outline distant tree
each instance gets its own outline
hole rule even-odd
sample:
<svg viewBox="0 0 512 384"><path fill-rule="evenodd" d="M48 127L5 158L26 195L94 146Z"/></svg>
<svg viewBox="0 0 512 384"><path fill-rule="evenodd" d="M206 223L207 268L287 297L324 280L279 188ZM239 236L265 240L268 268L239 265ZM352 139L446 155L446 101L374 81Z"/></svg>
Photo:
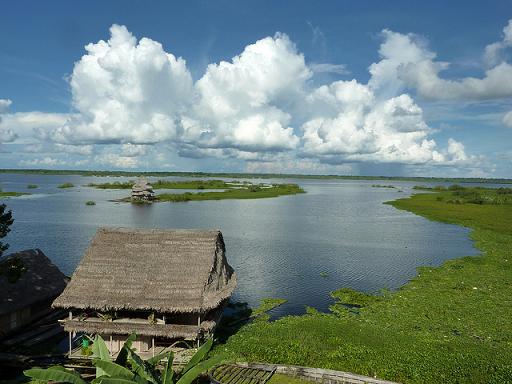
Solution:
<svg viewBox="0 0 512 384"><path fill-rule="evenodd" d="M10 227L14 221L12 217L12 210L6 211L6 204L0 204L0 239L4 238L10 231ZM2 256L3 252L8 249L9 245L0 241L0 256Z"/></svg>

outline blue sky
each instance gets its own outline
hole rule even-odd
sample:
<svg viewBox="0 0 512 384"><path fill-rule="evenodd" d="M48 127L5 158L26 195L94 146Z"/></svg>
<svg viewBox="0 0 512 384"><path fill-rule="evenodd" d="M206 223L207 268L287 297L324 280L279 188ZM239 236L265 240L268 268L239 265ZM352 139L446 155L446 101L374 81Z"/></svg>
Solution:
<svg viewBox="0 0 512 384"><path fill-rule="evenodd" d="M220 1L160 2L125 1L49 2L17 1L3 4L0 21L0 163L8 168L49 168L228 171L315 173L512 177L512 112L512 23L511 1L468 2L296 1ZM87 52L85 46L92 43L97 48Z"/></svg>

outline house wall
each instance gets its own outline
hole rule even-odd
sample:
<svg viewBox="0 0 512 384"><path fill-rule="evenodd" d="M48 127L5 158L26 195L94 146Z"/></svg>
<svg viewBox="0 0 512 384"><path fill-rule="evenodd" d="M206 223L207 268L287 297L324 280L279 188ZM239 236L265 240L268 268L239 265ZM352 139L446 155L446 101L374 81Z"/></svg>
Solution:
<svg viewBox="0 0 512 384"><path fill-rule="evenodd" d="M119 352L128 336L129 335L114 335L103 334L100 336L104 339L109 351L113 354ZM145 336L138 336L136 340L132 343L132 348L134 348L139 352L146 352L150 350L152 346L152 342L151 337Z"/></svg>
<svg viewBox="0 0 512 384"><path fill-rule="evenodd" d="M34 321L46 314L52 309L50 307L52 300L42 301L43 302L34 303L33 305L27 306L17 311L5 314L0 316L0 336L6 335L13 331Z"/></svg>

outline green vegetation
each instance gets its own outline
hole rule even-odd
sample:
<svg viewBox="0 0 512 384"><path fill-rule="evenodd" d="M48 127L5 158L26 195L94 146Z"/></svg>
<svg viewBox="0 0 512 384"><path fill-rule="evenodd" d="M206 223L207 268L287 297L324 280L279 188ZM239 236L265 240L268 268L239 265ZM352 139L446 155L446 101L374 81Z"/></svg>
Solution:
<svg viewBox="0 0 512 384"><path fill-rule="evenodd" d="M238 188L234 188L219 192L204 192L192 193L188 192L181 194L174 194L168 193L160 194L155 197L155 201L182 202L188 201L209 200L234 199L251 199L277 197L284 195L290 195L294 194L305 193L303 189L296 184L284 184L258 185L251 184Z"/></svg>
<svg viewBox="0 0 512 384"><path fill-rule="evenodd" d="M375 188L383 188L396 189L396 187L392 185L387 185L373 184L372 187Z"/></svg>
<svg viewBox="0 0 512 384"><path fill-rule="evenodd" d="M25 195L30 195L30 193L16 192L9 192L1 191L0 189L0 199L2 198L17 197Z"/></svg>
<svg viewBox="0 0 512 384"><path fill-rule="evenodd" d="M451 188L438 193L420 194L388 203L399 209L408 210L433 220L462 225L472 229L471 236L484 255L450 260L438 268L419 267L417 276L395 293L383 292L378 295L369 295L345 289L331 293L335 301L326 315L308 307L307 315L286 317L273 322L259 321L244 326L223 345L215 349L227 354L227 359L302 365L342 370L407 383L512 383L512 306L510 300L512 292L512 203L508 200L501 204L450 203L452 199L461 198L457 193L458 188ZM498 190L480 189L479 193L492 199L508 194Z"/></svg>
<svg viewBox="0 0 512 384"><path fill-rule="evenodd" d="M73 188L74 186L74 184L69 182L65 182L67 183L64 183L58 186L57 188L64 189L69 188Z"/></svg>
<svg viewBox="0 0 512 384"><path fill-rule="evenodd" d="M89 200L91 201L88 201L84 204L88 206L92 206L96 205L95 201Z"/></svg>
<svg viewBox="0 0 512 384"><path fill-rule="evenodd" d="M95 337L92 347L93 363L96 368L96 378L89 383L102 384L191 384L203 373L219 362L219 357L203 361L210 350L213 342L209 340L198 350L185 367L175 373L172 366L173 360L172 352L161 354L144 361L131 346L136 337L133 333L124 344L115 361L111 359L109 351L103 339L99 336ZM80 374L73 370L67 369L61 366L53 366L47 369L39 368L34 368L24 371L26 377L34 379L39 383L58 383L87 384ZM157 367L162 359L167 359L162 370Z"/></svg>
<svg viewBox="0 0 512 384"><path fill-rule="evenodd" d="M276 174L272 173L219 173L197 172L159 172L115 171L74 170L25 169L0 169L0 173L27 174L58 175L100 176L115 176L136 177L141 175L159 177L175 176L186 177L202 177L245 178L285 178L308 179L330 179L353 180L384 180L407 181L430 182L472 183L512 184L512 179L462 178L446 178L424 177L373 176L333 175Z"/></svg>
<svg viewBox="0 0 512 384"><path fill-rule="evenodd" d="M7 236L11 229L11 225L14 223L14 219L12 217L12 210L6 210L6 204L0 204L0 239L1 239ZM9 244L0 241L0 258L4 252L9 248Z"/></svg>
<svg viewBox="0 0 512 384"><path fill-rule="evenodd" d="M237 186L238 182L235 181L230 183L225 182L221 180L191 180L177 181L159 180L153 183L152 182L153 189L229 189ZM90 183L86 186L102 189L131 189L135 182L135 180L124 182L102 183L98 184Z"/></svg>
<svg viewBox="0 0 512 384"><path fill-rule="evenodd" d="M34 184L28 184L27 187L27 189L37 189L38 187L38 185Z"/></svg>
<svg viewBox="0 0 512 384"><path fill-rule="evenodd" d="M310 384L314 382L312 381L307 380L304 378L296 377L282 374L275 374L269 379L268 383L271 384Z"/></svg>

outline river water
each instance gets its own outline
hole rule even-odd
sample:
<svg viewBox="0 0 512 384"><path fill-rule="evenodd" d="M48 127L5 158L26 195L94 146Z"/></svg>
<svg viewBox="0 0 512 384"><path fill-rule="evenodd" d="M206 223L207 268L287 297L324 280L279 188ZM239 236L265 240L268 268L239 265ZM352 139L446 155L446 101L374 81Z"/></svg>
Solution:
<svg viewBox="0 0 512 384"><path fill-rule="evenodd" d="M417 266L436 266L450 258L479 254L468 237L468 230L458 226L432 222L408 212L398 210L382 202L408 196L412 192L413 182L379 182L394 185L397 189L371 187L376 181L318 180L257 180L257 182L294 182L300 184L308 193L267 199L242 200L200 201L181 203L159 203L143 206L108 201L129 195L127 190L99 190L84 186L91 182L123 181L127 178L0 174L0 184L4 191L32 192L33 195L3 200L13 212L15 222L10 233L4 240L10 244L9 252L38 247L66 274L71 275L99 226L115 226L149 228L214 228L222 230L225 240L228 260L238 274L238 286L233 299L256 305L261 297L277 297L287 299L288 303L276 310L275 316L304 313L306 304L325 312L332 302L328 293L340 287L349 287L373 293L383 288L396 289L415 276ZM75 188L61 189L56 187L65 182L75 183ZM95 200L96 206L85 206L87 200ZM38 184L38 189L27 189L27 184Z"/></svg>

